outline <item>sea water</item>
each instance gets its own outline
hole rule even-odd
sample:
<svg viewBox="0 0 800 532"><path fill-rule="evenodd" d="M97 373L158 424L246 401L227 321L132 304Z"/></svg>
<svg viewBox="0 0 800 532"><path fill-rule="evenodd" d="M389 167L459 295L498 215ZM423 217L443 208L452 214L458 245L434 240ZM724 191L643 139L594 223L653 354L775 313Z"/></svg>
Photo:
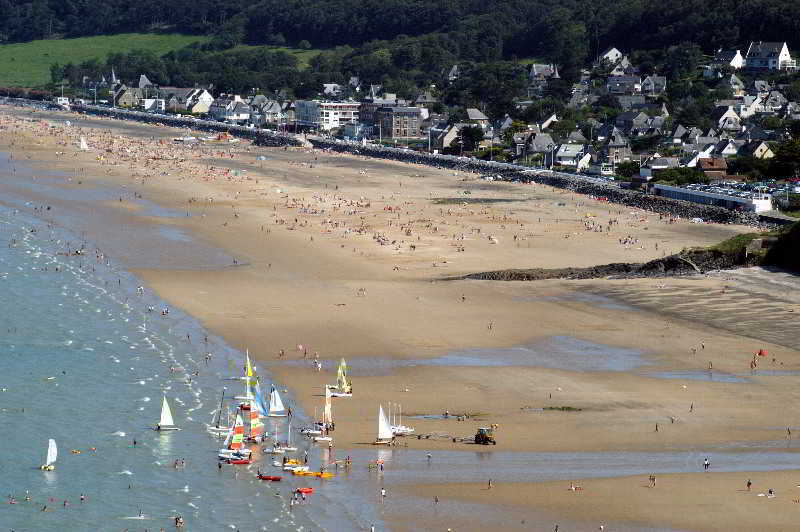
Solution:
<svg viewBox="0 0 800 532"><path fill-rule="evenodd" d="M139 294L137 279L88 247L80 255L74 252L82 246L76 236L17 210L0 205L0 411L4 428L0 450L0 522L5 530L154 530L174 526L174 516L183 516L189 530L306 530L320 527L312 518L313 500L306 507L288 508L291 490L306 483L299 479L269 485L255 479L256 467L275 472L266 456L258 465L217 467L216 453L222 443L206 431L218 409L222 387L228 385L230 395L241 392L241 382L224 380L241 372L241 355L214 337L209 337L190 317L174 309L162 317L164 303L148 293ZM164 395L181 431L162 433L151 430L159 418ZM60 449L55 471L42 472L49 437L55 439ZM285 433L284 420L267 426L267 431ZM185 459L185 467L173 467L176 459ZM324 516L335 524L338 518L328 512ZM205 353L213 353L210 365L205 363Z"/></svg>

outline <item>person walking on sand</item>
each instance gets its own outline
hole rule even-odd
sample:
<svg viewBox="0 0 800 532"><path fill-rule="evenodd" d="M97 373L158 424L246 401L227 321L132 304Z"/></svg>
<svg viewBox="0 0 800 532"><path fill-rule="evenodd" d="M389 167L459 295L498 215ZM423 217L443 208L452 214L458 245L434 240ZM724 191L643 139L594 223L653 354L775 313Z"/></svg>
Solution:
<svg viewBox="0 0 800 532"><path fill-rule="evenodd" d="M751 479L748 479L746 483L746 488L749 493L750 493L752 484Z"/></svg>
<svg viewBox="0 0 800 532"><path fill-rule="evenodd" d="M492 487L492 480L491 477L488 481L488 485L487 489L490 490Z"/></svg>
<svg viewBox="0 0 800 532"><path fill-rule="evenodd" d="M708 470L710 466L710 462L708 458L705 458L703 463L704 469L705 470L707 471Z"/></svg>
<svg viewBox="0 0 800 532"><path fill-rule="evenodd" d="M385 488L381 488L380 494L381 493L382 500L385 500L386 496L386 490Z"/></svg>

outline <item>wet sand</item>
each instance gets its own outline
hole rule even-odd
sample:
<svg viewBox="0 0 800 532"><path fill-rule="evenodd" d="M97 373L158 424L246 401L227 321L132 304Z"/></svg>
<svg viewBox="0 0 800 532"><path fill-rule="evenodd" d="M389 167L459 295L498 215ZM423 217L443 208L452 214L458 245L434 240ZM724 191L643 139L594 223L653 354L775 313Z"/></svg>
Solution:
<svg viewBox="0 0 800 532"><path fill-rule="evenodd" d="M86 118L96 131L11 121L5 113L0 149L38 168L56 169L69 177L39 177L71 193L98 186L126 187L122 200L100 199L97 210L86 199L82 215L88 239L130 249L125 260L160 296L200 319L206 327L258 358L309 414L321 409L324 384L334 384L337 360L345 356L354 368L354 398L334 400L336 450L373 450L378 404L400 403L405 414L426 416L402 420L430 439L403 438L410 450L474 451L475 445L451 442L452 437L471 437L478 426L498 423L497 444L486 451L651 451L780 439L796 419L780 405L795 404L800 360L797 350L798 315L784 310L789 303L761 293L717 275L686 279L515 283L440 280L451 275L504 268L587 266L612 262L649 260L691 246L712 244L749 228L672 221L547 187L483 182L473 175L306 150L254 148L245 143L190 149L164 140L184 132L132 123L108 136L114 121ZM147 251L147 240L114 230L122 216L135 228L177 232L220 255L208 264L179 246ZM752 353L762 347L770 352L758 368L791 372L774 376L750 375ZM608 522L649 522L625 508L609 505ZM747 308L765 303L784 311L770 321L770 311L749 313ZM148 251L165 259L156 267L135 260ZM65 211L81 201L50 197L46 199ZM555 515L580 520L581 514L567 507L555 507ZM737 382L715 382L713 373L745 376ZM472 492L469 482L449 485L452 494ZM94 150L83 153L75 148L82 133ZM445 411L471 416L463 421L435 417ZM317 352L326 369L318 373L310 363ZM168 216L141 202L150 202L179 215ZM405 516L423 529L436 523ZM742 315L754 315L745 328L736 326ZM535 485L514 488L533 497ZM3 108L1 112L30 117L30 113ZM558 363L544 364L549 347ZM518 346L537 346L534 352L513 351ZM729 307L714 306L735 294ZM711 363L711 379L692 378L706 373ZM400 530L409 523L394 520Z"/></svg>
<svg viewBox="0 0 800 532"><path fill-rule="evenodd" d="M800 472L795 471L773 472L699 473L657 475L655 488L651 487L648 475L608 479L590 479L570 481L498 484L487 490L487 484L415 485L413 490L404 490L402 494L430 500L437 496L441 505L451 500L483 504L500 504L525 519L525 509L539 508L551 515L569 515L575 521L559 530L597 531L601 525L607 530L633 529L644 530L660 527L678 530L715 531L792 530L796 528L792 520L800 502ZM752 482L751 491L747 491L746 483L749 478ZM769 488L774 489L775 497L767 497ZM581 489L571 491L571 484Z"/></svg>

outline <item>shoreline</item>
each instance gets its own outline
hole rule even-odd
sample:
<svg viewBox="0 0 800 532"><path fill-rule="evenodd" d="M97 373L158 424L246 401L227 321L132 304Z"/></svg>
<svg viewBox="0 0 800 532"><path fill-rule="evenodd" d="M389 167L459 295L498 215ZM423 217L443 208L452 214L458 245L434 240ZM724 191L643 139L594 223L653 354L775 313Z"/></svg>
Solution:
<svg viewBox="0 0 800 532"><path fill-rule="evenodd" d="M677 238L707 243L742 228L659 224L651 215L621 213L607 206L586 205L588 199L536 186L530 189L501 185L472 189L489 198L515 197L513 208L429 205L425 197L457 196L461 188L477 186L472 177L444 171L429 172L424 182L414 176L420 168L302 151L256 151L235 147L232 165L247 169L246 180L233 175L206 181L196 176L183 178L173 169L159 177L159 162L147 163L144 186L124 175L124 168L92 161L97 152L59 163L66 169L89 168L79 179L92 184L94 172L108 172L96 182L115 182L170 210L190 212L190 217L155 218L237 258L240 264L205 270L133 268L163 299L195 316L202 325L237 347L249 347L262 365L288 387L309 416L319 404L322 385L333 381L332 372L276 365L278 349L302 363L299 343L319 353L327 368L343 356L349 360L436 358L464 349L483 348L491 352L561 335L616 348L640 349L661 368L701 370L707 362L692 356L688 347L705 340L704 358L712 358L717 371L736 373L744 368L751 350L738 334L672 318L667 324L653 311L603 308L604 302L569 300L593 283L546 282L540 287L468 281L450 285L432 280L445 271L467 272L477 265L515 266L534 258L543 266L556 267L577 263L587 266L622 256L651 257L667 251ZM764 406L791 396L776 380L795 382L796 377L758 377L748 388L752 404L735 407L742 384L656 379L630 373L545 369L535 366L443 366L391 367L388 375L353 377L357 399L335 401L336 445L341 453L373 438L377 404L392 401L412 413L473 412L485 414L472 421L413 420L418 429L427 433L456 430L468 437L480 423L500 422L498 451L630 449L652 450L728 441L763 441L775 438L783 424L779 412L764 417ZM610 217L621 219L625 230L641 241L662 243L661 250L615 247L614 236L587 232L585 223ZM406 439L410 449L472 452L471 447L441 441ZM582 412L535 417L519 408L526 405L579 406ZM795 349L760 341L788 370L800 367ZM669 281L678 289L718 290L726 280L703 278ZM631 292L654 291L653 281L592 281ZM370 224L367 234L330 232L326 217L353 229L353 222ZM388 222L411 217L422 221L411 226L417 249L411 252L403 229ZM107 207L122 207L139 223L154 221L138 215L129 196ZM456 228L468 235L470 226L498 236L495 244L473 232L461 240L449 238ZM703 409L685 420L688 402L702 396ZM245 160L255 153L267 154L267 170ZM668 424L670 414L681 421L654 436L653 422ZM30 160L54 160L34 145ZM692 392L676 398L681 382L688 382ZM331 196L340 196L340 210L331 210ZM368 237L379 232L387 245ZM397 217L385 207L401 206ZM169 137L169 130L147 129ZM400 249L390 243L406 238ZM221 157L209 159L221 168ZM68 188L86 189L72 182Z"/></svg>

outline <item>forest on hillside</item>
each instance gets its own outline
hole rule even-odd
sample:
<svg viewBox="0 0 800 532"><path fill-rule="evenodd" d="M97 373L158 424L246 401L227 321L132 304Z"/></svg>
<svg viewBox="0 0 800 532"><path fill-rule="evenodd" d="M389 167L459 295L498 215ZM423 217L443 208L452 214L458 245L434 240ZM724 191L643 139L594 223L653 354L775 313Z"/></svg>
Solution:
<svg viewBox="0 0 800 532"><path fill-rule="evenodd" d="M722 47L743 47L751 40L784 40L799 45L800 23L794 0L673 0L662 2L643 0L443 0L435 2L419 0L230 0L221 3L208 0L141 0L137 2L73 0L0 0L0 43L62 37L72 37L158 29L213 36L211 48L226 49L239 44L298 44L304 41L315 48L358 47L370 41L400 38L411 42L408 61L416 60L414 48L441 47L442 52L462 60L481 62L530 57L559 63L568 73L610 44L624 50L658 50L689 40L707 52ZM422 49L419 53L440 53Z"/></svg>

